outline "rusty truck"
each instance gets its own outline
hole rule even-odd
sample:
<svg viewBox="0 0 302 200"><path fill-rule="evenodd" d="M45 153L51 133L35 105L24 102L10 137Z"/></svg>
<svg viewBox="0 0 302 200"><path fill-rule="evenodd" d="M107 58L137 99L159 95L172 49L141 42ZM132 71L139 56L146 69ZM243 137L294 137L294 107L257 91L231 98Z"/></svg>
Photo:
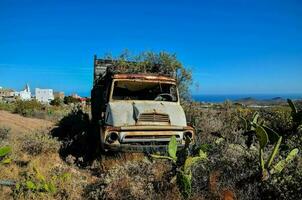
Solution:
<svg viewBox="0 0 302 200"><path fill-rule="evenodd" d="M173 77L156 74L134 73L124 73L115 71L112 59L98 59L96 55L94 58L94 66L93 87L91 93L91 106L92 120L98 125L96 129L98 137L100 141L99 145L103 151L139 151L166 150L168 144L172 136L176 137L179 148L183 147L187 138L193 140L194 136L194 129L187 124L185 113L180 103L180 99L177 87L176 81Z"/></svg>

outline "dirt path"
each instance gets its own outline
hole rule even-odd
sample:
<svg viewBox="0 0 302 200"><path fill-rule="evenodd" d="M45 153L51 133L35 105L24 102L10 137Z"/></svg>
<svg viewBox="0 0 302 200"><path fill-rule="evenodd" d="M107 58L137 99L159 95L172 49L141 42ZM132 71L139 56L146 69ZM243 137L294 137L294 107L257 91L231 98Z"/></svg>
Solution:
<svg viewBox="0 0 302 200"><path fill-rule="evenodd" d="M11 128L11 129L16 131L19 132L29 131L50 129L50 128L54 126L54 123L46 120L40 119L29 118L21 116L17 114L13 114L6 111L1 111L0 109L0 126L7 127Z"/></svg>

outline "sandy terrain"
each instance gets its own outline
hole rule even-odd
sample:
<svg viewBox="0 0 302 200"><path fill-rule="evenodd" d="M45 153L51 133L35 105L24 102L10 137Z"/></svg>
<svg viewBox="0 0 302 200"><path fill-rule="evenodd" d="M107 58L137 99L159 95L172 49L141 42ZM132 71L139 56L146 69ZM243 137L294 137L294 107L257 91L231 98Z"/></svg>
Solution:
<svg viewBox="0 0 302 200"><path fill-rule="evenodd" d="M22 131L22 132L27 131L42 130L40 129L46 130L44 129L49 129L54 126L54 123L52 122L40 119L28 118L17 114L13 114L6 111L1 111L0 109L0 126L7 127L11 128L12 130L17 132Z"/></svg>

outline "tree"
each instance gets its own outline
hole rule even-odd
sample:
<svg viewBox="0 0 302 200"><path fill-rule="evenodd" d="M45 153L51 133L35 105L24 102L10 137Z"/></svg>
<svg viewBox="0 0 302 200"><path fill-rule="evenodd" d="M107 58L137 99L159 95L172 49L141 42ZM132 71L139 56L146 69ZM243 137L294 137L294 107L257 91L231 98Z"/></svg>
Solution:
<svg viewBox="0 0 302 200"><path fill-rule="evenodd" d="M58 106L59 106L63 104L64 103L62 99L58 97L57 97L49 103L51 104L49 105Z"/></svg>
<svg viewBox="0 0 302 200"><path fill-rule="evenodd" d="M137 55L131 55L126 49L122 54L115 58L109 55L105 59L111 59L116 71L123 73L153 73L161 75L164 75L172 77L176 79L179 90L180 96L183 99L189 99L190 97L189 87L192 82L192 72L181 63L177 58L176 54L171 54L167 52L161 52L157 53L149 51L141 53Z"/></svg>
<svg viewBox="0 0 302 200"><path fill-rule="evenodd" d="M64 99L64 103L67 104L76 103L80 102L80 100L71 96L65 96Z"/></svg>

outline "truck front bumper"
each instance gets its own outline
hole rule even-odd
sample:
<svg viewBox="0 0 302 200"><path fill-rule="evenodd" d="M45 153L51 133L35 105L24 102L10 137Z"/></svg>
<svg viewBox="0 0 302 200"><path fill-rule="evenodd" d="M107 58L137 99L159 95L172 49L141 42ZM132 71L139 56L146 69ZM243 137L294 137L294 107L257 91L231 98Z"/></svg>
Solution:
<svg viewBox="0 0 302 200"><path fill-rule="evenodd" d="M168 149L168 145L146 145L134 144L136 145L128 144L104 144L105 146L105 150L110 151L129 152L144 152L148 153L161 152L166 152ZM182 149L184 146L184 144L180 144L179 146L178 144L178 149Z"/></svg>
<svg viewBox="0 0 302 200"><path fill-rule="evenodd" d="M175 136L178 143L178 148L183 148L185 143L184 138L186 133L190 133L193 140L194 136L194 132L193 128L189 127L165 126L140 126L118 127L114 127L106 126L101 136L102 140L102 146L104 150L116 151L137 152L146 152L167 151L168 144L172 136ZM114 134L114 137L110 134Z"/></svg>

